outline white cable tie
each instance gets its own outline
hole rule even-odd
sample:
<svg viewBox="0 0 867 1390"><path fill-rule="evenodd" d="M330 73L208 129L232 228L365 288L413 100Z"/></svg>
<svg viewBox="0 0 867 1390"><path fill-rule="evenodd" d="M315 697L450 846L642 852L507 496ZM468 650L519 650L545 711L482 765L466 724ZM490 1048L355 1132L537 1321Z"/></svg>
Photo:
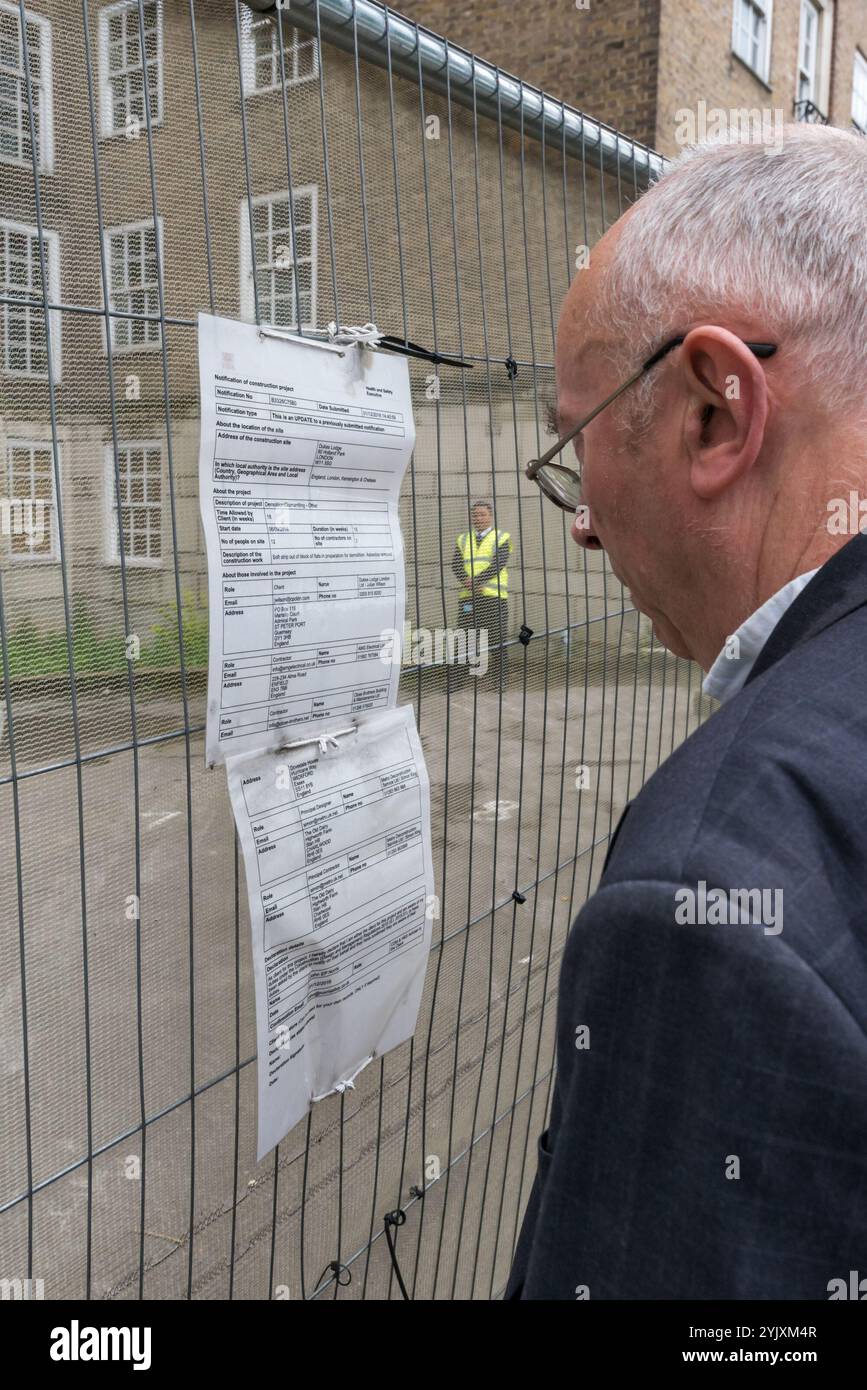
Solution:
<svg viewBox="0 0 867 1390"><path fill-rule="evenodd" d="M310 1095L311 1102L316 1103L333 1094L342 1094L348 1089L355 1090L355 1083L360 1073L374 1058L376 1054L374 1053L369 1055L351 1075L347 1078L336 1082L332 1089L320 1095Z"/></svg>
<svg viewBox="0 0 867 1390"><path fill-rule="evenodd" d="M313 336L282 332L259 326L258 333L260 340L268 337L277 339L281 341L302 344L334 352L341 356L345 356L345 349L338 343L322 340Z"/></svg>
<svg viewBox="0 0 867 1390"><path fill-rule="evenodd" d="M357 727L353 725L346 728L315 735L309 738L281 744L279 751L287 750L293 748L306 746L314 743L318 744L320 751L324 754L328 752L327 745L329 740L335 747L339 749L337 738L347 734L357 732Z"/></svg>
<svg viewBox="0 0 867 1390"><path fill-rule="evenodd" d="M362 326L339 326L333 321L326 325L330 341L350 344L355 343L373 348L379 345L382 335L375 324L370 322Z"/></svg>

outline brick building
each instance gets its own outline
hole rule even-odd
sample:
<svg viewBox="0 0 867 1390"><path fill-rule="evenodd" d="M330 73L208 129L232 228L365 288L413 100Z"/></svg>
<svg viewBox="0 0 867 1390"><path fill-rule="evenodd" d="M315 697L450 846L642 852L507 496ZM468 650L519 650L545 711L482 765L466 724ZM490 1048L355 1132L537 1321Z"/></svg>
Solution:
<svg viewBox="0 0 867 1390"><path fill-rule="evenodd" d="M710 109L780 109L783 119L813 119L867 131L867 0L577 0L551 4L549 0L530 0L509 9L509 23L503 23L503 6L488 0L407 0L401 7L406 14L515 74L670 156L678 153L679 111L704 101Z"/></svg>
<svg viewBox="0 0 867 1390"><path fill-rule="evenodd" d="M115 0L96 0L72 13L64 0L26 0L24 37L18 0L0 0L0 592L12 678L64 674L70 628L79 671L125 673L125 634L141 637L139 671L176 662L176 592L182 593L185 635L204 633L207 579L198 512L198 390L196 320L198 310L305 331L365 322L472 361L466 372L410 361L418 444L402 499L411 621L435 627L454 614L457 592L448 563L456 535L468 527L468 498L493 497L498 524L518 541L512 572L512 623L563 635L588 617L599 620L589 636L605 634L606 582L597 560L570 605L562 562L561 520L523 477L523 462L539 453L552 382L553 323L583 244L592 244L636 189L632 176L614 177L551 134L547 147L489 114L483 117L410 77L387 73L284 21L282 72L276 19L217 0ZM21 531L18 513L37 503L40 533ZM187 665L205 662L200 639ZM40 305L44 279L50 310Z"/></svg>

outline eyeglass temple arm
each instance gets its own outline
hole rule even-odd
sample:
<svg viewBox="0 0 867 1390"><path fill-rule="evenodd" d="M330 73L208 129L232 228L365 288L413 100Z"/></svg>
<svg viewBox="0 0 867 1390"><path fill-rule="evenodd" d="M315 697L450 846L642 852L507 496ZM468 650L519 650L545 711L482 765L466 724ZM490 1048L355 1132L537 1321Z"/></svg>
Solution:
<svg viewBox="0 0 867 1390"><path fill-rule="evenodd" d="M526 470L526 477L533 479L539 469L548 463L584 428L604 409L610 404L623 392L642 376L647 367L642 366L627 380L620 385L587 416L580 420L574 428L555 442L555 443L545 454L529 463Z"/></svg>
<svg viewBox="0 0 867 1390"><path fill-rule="evenodd" d="M572 430L558 440L545 454L529 463L526 470L526 476L530 479L534 479L539 469L548 463L582 430L604 409L668 353L685 341L684 335L672 339L661 346L636 372L620 385L587 416L582 419ZM768 358L778 350L775 344L748 341L744 344L759 358Z"/></svg>
<svg viewBox="0 0 867 1390"><path fill-rule="evenodd" d="M643 364L641 370L643 372L648 370L670 351L685 342L685 335L673 338L664 344L649 358ZM777 350L777 345L768 343L745 341L745 345L759 358L767 358L773 355Z"/></svg>

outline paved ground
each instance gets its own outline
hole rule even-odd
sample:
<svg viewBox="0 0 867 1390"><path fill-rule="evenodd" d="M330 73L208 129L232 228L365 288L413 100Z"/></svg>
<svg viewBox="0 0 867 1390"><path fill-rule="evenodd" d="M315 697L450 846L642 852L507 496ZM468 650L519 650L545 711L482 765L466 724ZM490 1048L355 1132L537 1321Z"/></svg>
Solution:
<svg viewBox="0 0 867 1390"><path fill-rule="evenodd" d="M574 656L567 701L564 666L549 662L547 700L542 654L533 653L525 692L519 654L506 693L468 686L449 701L427 680L417 710L432 786L435 866L442 903L416 1038L363 1073L354 1092L317 1105L309 1132L303 1123L282 1143L276 1157L255 1163L255 1038L248 924L223 773L204 771L201 733L143 745L138 770L141 960L126 905L137 884L136 792L132 754L112 751L81 766L81 800L74 765L19 780L20 902L11 786L0 787L4 850L0 887L0 1107L5 1118L0 1176L0 1248L0 1277L27 1275L27 1201L14 1201L28 1186L26 1134L29 1119L33 1185L33 1276L45 1280L46 1296L85 1294L89 1228L93 1296L136 1297L143 1248L146 1297L184 1297L190 1273L196 1297L226 1297L233 1267L235 1297L261 1297L282 1284L293 1298L311 1294L330 1261L339 1257L352 1271L340 1297L388 1297L391 1273L381 1217L401 1203L409 1215L397 1238L400 1264L420 1297L488 1297L504 1285L522 1195L526 1198L549 1092L558 960L567 926L602 867L606 840L627 797L700 716L697 674L672 658L634 663L635 630L624 629L620 675L614 658ZM74 750L67 701L28 696L13 709L19 773L68 759ZM116 748L131 737L128 701L110 691L86 694L78 711L84 753ZM183 724L178 697L150 698L139 708L139 739L158 738ZM18 908L23 913L30 1109L26 1112ZM9 778L9 725L0 748L0 775ZM195 1147L192 1241L190 1235L192 1134ZM140 1077L148 1123L142 1154ZM193 726L204 717L198 698L189 712ZM83 914L86 918L87 991L83 963ZM141 1239L142 1157L146 1206ZM428 1178L424 1200L409 1194Z"/></svg>

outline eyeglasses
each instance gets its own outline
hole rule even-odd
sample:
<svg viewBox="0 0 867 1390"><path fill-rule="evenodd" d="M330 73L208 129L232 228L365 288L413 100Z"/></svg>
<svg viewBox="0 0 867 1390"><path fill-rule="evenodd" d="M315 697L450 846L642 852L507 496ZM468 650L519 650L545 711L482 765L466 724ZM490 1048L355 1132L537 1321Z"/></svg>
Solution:
<svg viewBox="0 0 867 1390"><path fill-rule="evenodd" d="M581 503L581 474L562 464L555 464L550 461L604 409L671 351L685 341L685 334L669 340L644 362L638 370L617 388L542 456L529 462L525 471L527 477L537 483L548 498L565 510L574 512ZM777 351L777 344L746 342L746 346L759 358L768 358Z"/></svg>

